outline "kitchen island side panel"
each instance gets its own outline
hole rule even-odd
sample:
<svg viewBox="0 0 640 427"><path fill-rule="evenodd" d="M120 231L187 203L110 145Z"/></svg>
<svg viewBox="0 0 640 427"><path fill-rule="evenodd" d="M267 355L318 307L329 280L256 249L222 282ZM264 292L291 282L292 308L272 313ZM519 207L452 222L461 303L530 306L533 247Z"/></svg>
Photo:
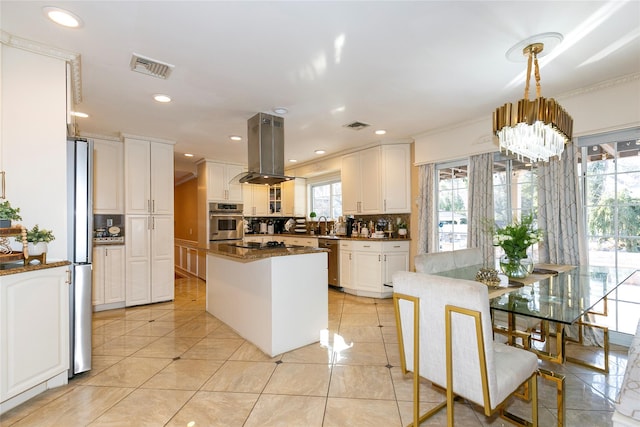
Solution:
<svg viewBox="0 0 640 427"><path fill-rule="evenodd" d="M232 258L211 255L207 255L207 295L206 310L229 326L268 355L273 356L319 341L320 331L328 327L328 293L326 281L326 252L266 258L250 262L240 262Z"/></svg>

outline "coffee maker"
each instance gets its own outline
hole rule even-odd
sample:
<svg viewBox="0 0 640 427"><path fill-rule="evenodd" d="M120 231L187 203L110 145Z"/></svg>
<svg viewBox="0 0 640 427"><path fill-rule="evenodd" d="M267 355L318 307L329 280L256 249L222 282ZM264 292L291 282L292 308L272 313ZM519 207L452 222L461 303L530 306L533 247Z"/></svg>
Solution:
<svg viewBox="0 0 640 427"><path fill-rule="evenodd" d="M355 219L353 215L348 215L350 216L346 216L345 221L346 219L346 235L347 237L351 237L353 231L353 227L355 222Z"/></svg>

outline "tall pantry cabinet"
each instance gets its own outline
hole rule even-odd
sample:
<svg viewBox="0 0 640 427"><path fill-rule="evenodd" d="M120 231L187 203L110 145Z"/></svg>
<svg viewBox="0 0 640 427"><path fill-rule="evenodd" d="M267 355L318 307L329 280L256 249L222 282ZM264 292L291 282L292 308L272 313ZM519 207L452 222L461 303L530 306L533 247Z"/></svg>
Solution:
<svg viewBox="0 0 640 427"><path fill-rule="evenodd" d="M137 138L125 137L124 146L125 190L125 211L126 271L125 304L130 306L170 300L174 300L174 217L173 213L174 189L174 181L173 144L165 141L151 141Z"/></svg>

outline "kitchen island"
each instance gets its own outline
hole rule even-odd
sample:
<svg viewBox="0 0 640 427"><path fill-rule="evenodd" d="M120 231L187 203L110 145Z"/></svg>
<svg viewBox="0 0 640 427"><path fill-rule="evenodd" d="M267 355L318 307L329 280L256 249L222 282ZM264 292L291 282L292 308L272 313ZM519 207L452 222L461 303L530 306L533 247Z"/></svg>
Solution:
<svg viewBox="0 0 640 427"><path fill-rule="evenodd" d="M245 247L222 243L211 244L207 250L207 285L206 310L229 326L265 353L273 356L319 341L321 331L327 329L328 323L327 250L318 248L298 246L286 246L271 248L257 246Z"/></svg>

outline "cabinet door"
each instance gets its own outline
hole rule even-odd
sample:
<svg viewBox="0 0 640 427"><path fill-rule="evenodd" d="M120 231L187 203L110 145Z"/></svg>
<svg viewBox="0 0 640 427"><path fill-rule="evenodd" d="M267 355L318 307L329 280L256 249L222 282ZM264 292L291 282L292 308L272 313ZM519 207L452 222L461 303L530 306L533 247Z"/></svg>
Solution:
<svg viewBox="0 0 640 427"><path fill-rule="evenodd" d="M409 213L411 210L410 193L411 180L410 182L410 146L406 144L398 144L396 145L387 145L382 147L382 177L383 211L386 213Z"/></svg>
<svg viewBox="0 0 640 427"><path fill-rule="evenodd" d="M104 256L103 261L105 269L104 274L104 303L106 304L126 301L125 300L125 257L124 259L125 250L124 246L104 247ZM94 268L95 270L95 261Z"/></svg>
<svg viewBox="0 0 640 427"><path fill-rule="evenodd" d="M360 152L360 171L361 199L360 213L365 214L376 214L382 212L381 184L380 167L380 147L376 147Z"/></svg>
<svg viewBox="0 0 640 427"><path fill-rule="evenodd" d="M243 189L244 207L244 215L249 216L266 216L271 214L269 207L269 187L265 185L258 185L246 184Z"/></svg>
<svg viewBox="0 0 640 427"><path fill-rule="evenodd" d="M125 211L128 214L149 214L151 201L150 192L150 142L126 138L125 143Z"/></svg>
<svg viewBox="0 0 640 427"><path fill-rule="evenodd" d="M123 145L119 142L94 140L94 204L93 211L97 214L121 214L124 212L123 179L124 172L123 167Z"/></svg>
<svg viewBox="0 0 640 427"><path fill-rule="evenodd" d="M395 272L402 271L408 271L409 267L409 256L408 252L388 252L383 255L384 269L384 277L383 284L391 286L393 285L392 279ZM392 290L391 287L387 289Z"/></svg>
<svg viewBox="0 0 640 427"><path fill-rule="evenodd" d="M150 216L146 215L132 215L126 217L126 266L125 271L126 275L125 298L125 302L126 306L146 304L151 303L151 292L150 261L151 257L150 240Z"/></svg>
<svg viewBox="0 0 640 427"><path fill-rule="evenodd" d="M379 293L382 289L382 256L380 252L368 252L354 251L353 255L354 263L354 267L355 289Z"/></svg>
<svg viewBox="0 0 640 427"><path fill-rule="evenodd" d="M174 300L174 228L173 216L160 215L151 217L151 234L152 249L151 264L151 281L149 282L151 289L151 302Z"/></svg>
<svg viewBox="0 0 640 427"><path fill-rule="evenodd" d="M224 164L207 162L207 197L209 201L215 201L222 202L226 201L227 189L225 184L226 180L226 167Z"/></svg>
<svg viewBox="0 0 640 427"><path fill-rule="evenodd" d="M243 184L236 182L231 181L238 175L244 172L244 167L240 165L227 164L226 167L226 171L227 195L229 202L233 202L242 203L243 199Z"/></svg>
<svg viewBox="0 0 640 427"><path fill-rule="evenodd" d="M281 185L282 193L282 216L304 216L306 208L306 180L303 178L296 178L292 180L283 182Z"/></svg>
<svg viewBox="0 0 640 427"><path fill-rule="evenodd" d="M69 367L69 300L68 267L58 267L0 277L0 361L0 401L4 401L66 371Z"/></svg>
<svg viewBox="0 0 640 427"><path fill-rule="evenodd" d="M104 304L105 298L104 280L105 276L105 258L104 260L105 251L105 247L95 247L93 250L92 285L92 303L94 306Z"/></svg>
<svg viewBox="0 0 640 427"><path fill-rule="evenodd" d="M361 186L360 165L360 158L359 153L353 153L342 157L341 168L342 205L343 213L346 215L359 213L358 209L360 205L360 190Z"/></svg>
<svg viewBox="0 0 640 427"><path fill-rule="evenodd" d="M339 283L341 287L353 289L354 287L352 281L352 251L348 250L343 250L341 247L339 254Z"/></svg>
<svg viewBox="0 0 640 427"><path fill-rule="evenodd" d="M158 215L172 215L174 211L174 158L173 145L161 143L150 143L150 159L151 163L150 170L151 200L151 213Z"/></svg>

